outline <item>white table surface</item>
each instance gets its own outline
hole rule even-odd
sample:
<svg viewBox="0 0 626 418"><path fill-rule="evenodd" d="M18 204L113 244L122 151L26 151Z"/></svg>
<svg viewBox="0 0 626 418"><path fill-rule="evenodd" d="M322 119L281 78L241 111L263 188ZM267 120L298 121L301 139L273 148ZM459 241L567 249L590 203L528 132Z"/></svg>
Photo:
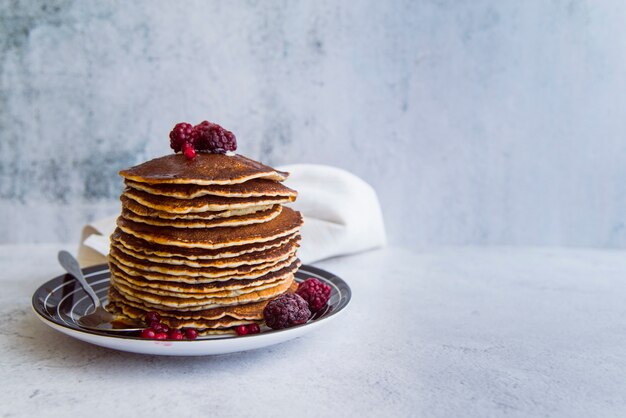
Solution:
<svg viewBox="0 0 626 418"><path fill-rule="evenodd" d="M56 253L62 245L33 245L29 246L0 246L0 416L21 416L253 416L359 416L401 417L406 416L567 416L626 416L626 254L620 251L507 248L454 248L415 250L393 248L317 263L347 280L353 289L353 299L346 314L315 332L281 345L244 353L210 357L178 358L137 355L109 350L71 339L44 326L31 311L30 298L37 285L62 272L56 263Z"/></svg>

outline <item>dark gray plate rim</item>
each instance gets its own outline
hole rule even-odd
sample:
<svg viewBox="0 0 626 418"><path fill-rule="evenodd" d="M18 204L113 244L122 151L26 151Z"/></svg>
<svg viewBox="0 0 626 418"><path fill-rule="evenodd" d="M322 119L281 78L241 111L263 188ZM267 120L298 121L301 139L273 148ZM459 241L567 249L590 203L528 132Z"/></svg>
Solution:
<svg viewBox="0 0 626 418"><path fill-rule="evenodd" d="M42 284L34 293L32 299L32 306L35 312L44 320L65 328L84 333L112 338L131 339L140 339L139 335L112 333L86 329L77 324L76 319L89 311L93 308L93 303L77 281L70 274L58 276ZM234 335L221 335L204 337L198 340L182 342L208 341L212 339L245 338L252 338L270 333L282 332L316 323L336 315L347 306L351 298L351 289L345 281L330 272L308 265L302 265L296 273L296 281L301 282L312 276L328 284L331 288L331 296L326 307L312 316L306 324L283 330L272 330L264 326L260 334L248 335L243 337ZM102 264L82 269L87 280L94 289L103 304L107 303L107 293L110 281L110 272L107 264Z"/></svg>

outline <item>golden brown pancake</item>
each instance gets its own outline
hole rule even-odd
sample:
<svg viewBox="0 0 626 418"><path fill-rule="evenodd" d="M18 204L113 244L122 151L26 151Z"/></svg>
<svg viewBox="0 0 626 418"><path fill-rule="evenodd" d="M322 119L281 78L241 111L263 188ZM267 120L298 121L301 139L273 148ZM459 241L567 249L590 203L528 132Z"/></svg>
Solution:
<svg viewBox="0 0 626 418"><path fill-rule="evenodd" d="M212 294L216 292L244 289L265 284L274 283L285 280L297 271L298 265L295 263L277 271L269 273L254 279L236 280L230 280L207 283L206 284L196 283L191 284L172 281L162 281L146 280L140 276L132 276L125 273L114 265L111 266L111 272L114 277L113 281L119 281L131 288L137 288L152 293L160 294L159 291L164 291L175 294L182 295L196 295L200 296Z"/></svg>
<svg viewBox="0 0 626 418"><path fill-rule="evenodd" d="M233 327L240 325L247 325L253 323L261 324L260 320L252 321L254 320L239 319L228 316L215 320L195 319L180 319L161 314L161 322L172 328L186 328L191 327L200 330L207 329L215 331L220 330L226 332L234 332ZM118 301L110 302L106 309L115 313L119 313L126 317L140 319L145 317L146 311L136 308Z"/></svg>
<svg viewBox="0 0 626 418"><path fill-rule="evenodd" d="M275 205L268 210L240 216L226 217L222 217L208 220L198 219L164 219L156 217L143 216L138 215L131 211L126 209L122 210L121 216L132 221L143 223L156 226L165 226L177 228L208 228L222 226L234 227L243 225L247 225L266 222L275 218L280 214L283 206Z"/></svg>
<svg viewBox="0 0 626 418"><path fill-rule="evenodd" d="M176 213L180 214L195 213L211 211L221 211L233 209L239 209L257 206L289 203L295 200L295 196L270 196L256 197L232 198L220 196L213 196L209 195L191 199L178 199L169 197L152 195L145 192L133 189L126 189L123 193L124 196L137 202L142 205L161 212Z"/></svg>
<svg viewBox="0 0 626 418"><path fill-rule="evenodd" d="M155 272L172 276L206 277L209 278L229 276L229 275L236 276L258 270L270 268L280 263L284 263L290 260L295 260L295 251L283 255L279 258L275 260L268 260L259 264L248 264L232 267L203 267L199 268L182 265L175 265L163 264L137 258L124 253L115 247L111 247L109 255L120 265L144 272Z"/></svg>
<svg viewBox="0 0 626 418"><path fill-rule="evenodd" d="M257 278L271 272L279 270L297 261L295 254L293 254L288 258L280 261L235 268L207 268L185 271L180 268L173 273L156 265L148 263L140 264L134 261L129 261L127 257L122 257L116 254L111 253L108 257L109 263L120 269L128 275L142 277L148 280L167 281L188 283L192 284L197 283L208 283L236 279L240 280Z"/></svg>
<svg viewBox="0 0 626 418"><path fill-rule="evenodd" d="M297 232L265 242L231 246L213 250L200 248L188 248L157 244L149 242L126 233L117 227L111 237L111 241L116 242L133 251L148 255L160 257L183 258L189 260L215 260L236 257L247 254L262 253L273 248L279 247L294 239L300 240L300 236Z"/></svg>
<svg viewBox="0 0 626 418"><path fill-rule="evenodd" d="M208 309L192 311L182 311L174 309L166 309L159 311L162 315L180 319L200 319L213 320L222 318L228 316L239 319L258 320L263 318L262 313L268 301L260 301L246 304L226 306ZM144 312L142 316L154 309L138 301L131 301L127 299L113 288L111 287L108 295L109 301L122 303L134 307ZM287 291L292 293L297 290L298 284L294 281Z"/></svg>
<svg viewBox="0 0 626 418"><path fill-rule="evenodd" d="M240 155L229 156L224 154L198 153L193 160L188 160L181 154L174 154L154 159L131 168L119 172L121 176L132 181L155 184L160 183L211 185L221 185L242 183L252 179L261 178L278 181L284 181L289 173L282 172Z"/></svg>
<svg viewBox="0 0 626 418"><path fill-rule="evenodd" d="M138 215L166 219L199 220L208 220L246 215L271 209L274 205L263 205L248 207L240 209L236 209L221 211L212 211L193 213L182 214L165 212L156 210L143 205L121 194L120 199L122 203L122 207Z"/></svg>
<svg viewBox="0 0 626 418"><path fill-rule="evenodd" d="M241 255L234 257L203 260L191 260L184 257L162 257L146 254L129 249L117 241L112 241L111 245L120 251L130 256L147 261L163 265L185 266L198 268L211 267L235 267L243 265L250 265L266 263L272 261L277 261L286 257L287 255L295 252L299 245L300 237L294 237L283 245L265 250Z"/></svg>
<svg viewBox="0 0 626 418"><path fill-rule="evenodd" d="M113 287L125 289L127 293L134 295L139 294L134 292L144 292L152 294L156 297L160 296L165 297L178 298L182 300L204 300L208 298L214 298L233 297L240 296L257 291L274 287L278 285L282 282L291 281L293 278L293 274L285 274L278 280L271 281L239 288L215 290L207 293L188 293L174 292L160 288L146 287L139 286L131 282L126 280L120 276L114 275L111 276L111 283Z"/></svg>
<svg viewBox="0 0 626 418"><path fill-rule="evenodd" d="M237 305L271 299L285 292L292 285L293 278L285 282L279 282L276 286L237 296L212 298L208 297L204 299L178 298L156 295L149 293L127 288L119 283L115 283L115 289L127 299L131 301L139 301L148 307L158 309L193 310L200 310L218 307L222 306Z"/></svg>
<svg viewBox="0 0 626 418"><path fill-rule="evenodd" d="M237 228L219 227L207 229L185 229L166 227L158 227L134 222L120 217L117 221L118 227L126 233L153 243L164 245L192 248L216 249L236 245L242 245L269 241L297 232L303 223L301 214L285 206L280 215L271 221L260 224L246 225Z"/></svg>
<svg viewBox="0 0 626 418"><path fill-rule="evenodd" d="M125 184L129 187L135 189L154 195L158 195L181 199L192 199L208 195L231 197L251 197L274 196L297 196L297 192L289 188L278 182L264 179L254 179L245 182L231 185L214 185L202 186L190 184L153 184L136 182L126 179Z"/></svg>

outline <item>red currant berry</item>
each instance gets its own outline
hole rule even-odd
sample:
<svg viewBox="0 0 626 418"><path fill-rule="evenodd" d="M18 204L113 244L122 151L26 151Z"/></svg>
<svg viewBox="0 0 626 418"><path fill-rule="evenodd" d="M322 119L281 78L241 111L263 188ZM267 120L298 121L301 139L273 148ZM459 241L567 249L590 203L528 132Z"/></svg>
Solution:
<svg viewBox="0 0 626 418"><path fill-rule="evenodd" d="M248 334L255 334L260 333L260 328L258 324L250 324L247 326Z"/></svg>
<svg viewBox="0 0 626 418"><path fill-rule="evenodd" d="M157 333L161 332L168 333L170 329L166 324L160 323L155 323L157 324L153 324L152 327Z"/></svg>
<svg viewBox="0 0 626 418"><path fill-rule="evenodd" d="M151 311L146 314L144 318L144 321L149 324L156 322L160 322L161 317L160 316L157 312Z"/></svg>
<svg viewBox="0 0 626 418"><path fill-rule="evenodd" d="M176 340L183 340L183 334L180 330L176 329L171 329L168 334L169 338L169 339Z"/></svg>
<svg viewBox="0 0 626 418"><path fill-rule="evenodd" d="M198 337L198 333L195 329L191 328L189 328L185 330L185 335L188 340L194 340Z"/></svg>
<svg viewBox="0 0 626 418"><path fill-rule="evenodd" d="M235 330L237 334L238 335L242 336L248 334L248 329L246 325L238 325Z"/></svg>
<svg viewBox="0 0 626 418"><path fill-rule="evenodd" d="M156 332L151 328L146 328L141 331L141 338L148 339L154 339L156 335Z"/></svg>
<svg viewBox="0 0 626 418"><path fill-rule="evenodd" d="M182 148L185 158L189 160L193 160L194 159L196 155L196 151L193 146L189 143L185 143Z"/></svg>
<svg viewBox="0 0 626 418"><path fill-rule="evenodd" d="M168 338L168 334L164 332L157 332L154 338L158 340L164 340Z"/></svg>

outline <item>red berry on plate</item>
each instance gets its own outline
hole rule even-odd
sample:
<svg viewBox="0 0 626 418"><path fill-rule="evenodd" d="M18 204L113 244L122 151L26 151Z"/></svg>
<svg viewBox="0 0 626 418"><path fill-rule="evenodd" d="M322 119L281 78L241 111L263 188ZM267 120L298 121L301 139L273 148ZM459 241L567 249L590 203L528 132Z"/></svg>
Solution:
<svg viewBox="0 0 626 418"><path fill-rule="evenodd" d="M159 314L159 313L152 311L150 312L149 312L145 315L144 320L146 323L150 324L155 323L153 322L159 323L161 318Z"/></svg>
<svg viewBox="0 0 626 418"><path fill-rule="evenodd" d="M169 332L169 328L166 324L160 323L153 323L151 327L156 331L154 332L161 333L159 332L167 333Z"/></svg>
<svg viewBox="0 0 626 418"><path fill-rule="evenodd" d="M299 295L307 302L311 311L316 312L322 309L327 303L330 297L331 287L328 285L315 278L309 278L300 284L296 292Z"/></svg>
<svg viewBox="0 0 626 418"><path fill-rule="evenodd" d="M260 333L260 328L258 324L253 324L255 323L251 324L250 324L247 326L248 334L255 334Z"/></svg>
<svg viewBox="0 0 626 418"><path fill-rule="evenodd" d="M186 142L183 146L183 153L186 159L190 160L194 159L196 155L196 151L191 144L187 143Z"/></svg>
<svg viewBox="0 0 626 418"><path fill-rule="evenodd" d="M273 329L282 329L306 323L311 314L308 304L302 297L294 293L285 293L269 302L264 309L263 314L266 324Z"/></svg>
<svg viewBox="0 0 626 418"><path fill-rule="evenodd" d="M168 338L168 334L164 332L157 332L154 338L158 340L164 340Z"/></svg>
<svg viewBox="0 0 626 418"><path fill-rule="evenodd" d="M185 331L185 335L188 340L194 340L198 337L198 333L195 329L191 328L187 328Z"/></svg>
<svg viewBox="0 0 626 418"><path fill-rule="evenodd" d="M241 336L249 334L248 333L248 329L246 325L238 325L235 330L238 336L239 335Z"/></svg>
<svg viewBox="0 0 626 418"><path fill-rule="evenodd" d="M184 337L182 332L180 330L176 329L171 329L168 334L169 339L176 340L183 340Z"/></svg>
<svg viewBox="0 0 626 418"><path fill-rule="evenodd" d="M150 339L154 339L156 335L156 332L151 328L146 328L141 331L141 338Z"/></svg>
<svg viewBox="0 0 626 418"><path fill-rule="evenodd" d="M179 152L182 150L185 143L191 143L193 139L191 139L194 129L192 125L188 123L177 123L170 133L170 146L175 152Z"/></svg>

